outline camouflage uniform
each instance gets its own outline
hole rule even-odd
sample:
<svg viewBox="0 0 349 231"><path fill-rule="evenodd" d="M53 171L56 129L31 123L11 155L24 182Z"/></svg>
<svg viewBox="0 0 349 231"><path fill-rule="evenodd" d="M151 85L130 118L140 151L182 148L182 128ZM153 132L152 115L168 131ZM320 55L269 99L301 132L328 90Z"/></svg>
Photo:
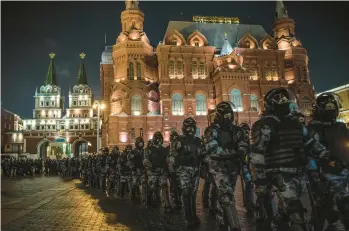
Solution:
<svg viewBox="0 0 349 231"><path fill-rule="evenodd" d="M148 181L148 186L147 205L150 205L151 203L152 196L155 191L157 186L161 188L163 198L165 202L165 211L168 212L172 211L170 204L167 179L168 179L168 170L166 158L167 155L166 150L167 149L162 146L163 142L163 135L159 132L155 132L153 138L153 145L146 149L145 156L143 163L147 171Z"/></svg>
<svg viewBox="0 0 349 231"><path fill-rule="evenodd" d="M139 190L140 183L142 186L142 194L144 200L145 198L145 189L146 191L145 182L145 178L143 165L144 153L144 149L143 151L144 145L144 141L142 137L137 137L135 141L135 149L131 151L129 155L128 156L128 164L132 172L132 178L131 199L135 201L137 190L138 188Z"/></svg>
<svg viewBox="0 0 349 231"><path fill-rule="evenodd" d="M205 140L207 156L206 161L209 167L209 171L212 175L218 192L218 204L216 218L218 230L225 229L227 225L232 230L241 230L238 216L235 208L234 191L242 157L246 155L247 151L247 145L243 130L239 127L233 124L234 117L233 106L231 102L220 102L216 108L216 117L214 123L205 130Z"/></svg>
<svg viewBox="0 0 349 231"><path fill-rule="evenodd" d="M251 132L251 143L250 166L251 172L256 189L257 200L264 197L270 203L264 203L261 207L265 206L266 212L270 211L266 218L269 218L268 223L272 222L267 229L270 230L272 226L276 226L277 230L282 230L303 231L308 229L308 225L305 219L305 209L300 199L305 190L306 177L305 172L306 160L305 149L315 155L326 155L327 153L325 148L317 142L307 142L313 138L305 136L303 125L297 116L292 115L290 109L291 102L295 100L294 94L285 88L279 88L271 90L267 93L264 99L265 111L261 118L253 124ZM260 204L256 202L256 205Z"/></svg>
<svg viewBox="0 0 349 231"><path fill-rule="evenodd" d="M117 185L118 187L118 184L117 162L120 155L119 149L116 145L115 147L113 147L112 151L109 155L106 161L107 170L108 174L107 192L109 195L114 188L115 190Z"/></svg>
<svg viewBox="0 0 349 231"><path fill-rule="evenodd" d="M120 193L120 197L123 198L125 194L127 188L130 189L131 187L132 178L131 174L131 170L128 165L128 162L127 157L132 150L132 146L131 145L127 145L125 149L120 156L118 160L118 168L120 179L120 183L119 187Z"/></svg>
<svg viewBox="0 0 349 231"><path fill-rule="evenodd" d="M170 169L174 169L179 179L179 182L182 193L186 220L189 228L197 227L200 223L199 219L196 212L196 197L198 188L199 178L199 168L202 156L201 153L201 142L200 138L194 136L196 131L196 121L192 118L188 118L184 120L182 130L184 135L178 137L174 144L174 146L171 150L169 160L170 158Z"/></svg>
<svg viewBox="0 0 349 231"><path fill-rule="evenodd" d="M169 154L169 156L167 160L169 165L169 172L170 188L170 192L175 208L178 210L182 208L181 201L181 196L182 194L179 181L179 178L176 172L170 165L170 156L171 148L174 148L175 143L179 136L179 135L176 131L172 131L170 135L170 143L168 147L167 146L167 151Z"/></svg>

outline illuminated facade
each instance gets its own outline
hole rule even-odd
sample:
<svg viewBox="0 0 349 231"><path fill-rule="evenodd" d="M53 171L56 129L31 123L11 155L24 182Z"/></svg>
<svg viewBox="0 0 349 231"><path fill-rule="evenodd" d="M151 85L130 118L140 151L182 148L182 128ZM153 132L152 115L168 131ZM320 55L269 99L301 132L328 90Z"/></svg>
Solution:
<svg viewBox="0 0 349 231"><path fill-rule="evenodd" d="M35 154L39 157L60 158L72 156L77 156L88 152L92 152L96 150L96 119L94 116L92 105L93 101L93 94L87 82L86 72L83 60L86 54L80 54L81 62L78 74L77 83L73 88L69 90L69 107L66 111L66 115L64 115L64 98L61 94L61 89L57 83L54 62L54 54L51 52L48 71L45 83L40 89L35 91L35 107L33 110L33 118L23 120L24 140L24 153Z"/></svg>
<svg viewBox="0 0 349 231"><path fill-rule="evenodd" d="M263 106L262 99L268 90L278 87L286 87L290 89L297 95L300 106L306 114L310 113L311 103L315 97L315 93L309 77L307 52L300 42L295 37L295 22L288 15L282 2L278 0L276 8L276 17L273 26L274 35L268 35L262 26L240 24L239 18L219 17L208 17L194 16L194 22L176 21L170 21L163 39L156 48L152 47L143 29L144 21L144 13L139 9L137 1L126 1L126 8L121 14L122 31L118 37L115 45L105 47L100 65L100 76L103 99L109 104L104 113L103 140L104 145L118 145L122 148L129 143L133 143L136 136L143 136L147 141L157 131L163 132L166 143L169 139L169 134L171 130L181 131L182 121L189 116L193 116L198 123L197 135L202 135L205 128L208 124L207 117L208 111L221 101L232 101L235 105L238 112L238 122L245 122L252 123L257 120Z"/></svg>
<svg viewBox="0 0 349 231"><path fill-rule="evenodd" d="M347 84L336 88L325 91L326 92L333 92L337 94L341 97L342 101L342 108L339 115L338 120L344 123L348 126L349 126L349 84ZM323 91L322 93L318 93L317 96L323 93L324 93Z"/></svg>
<svg viewBox="0 0 349 231"><path fill-rule="evenodd" d="M12 154L17 155L22 153L23 151L23 134L22 132L23 128L23 124L22 120L19 115L5 109L1 108L1 154Z"/></svg>

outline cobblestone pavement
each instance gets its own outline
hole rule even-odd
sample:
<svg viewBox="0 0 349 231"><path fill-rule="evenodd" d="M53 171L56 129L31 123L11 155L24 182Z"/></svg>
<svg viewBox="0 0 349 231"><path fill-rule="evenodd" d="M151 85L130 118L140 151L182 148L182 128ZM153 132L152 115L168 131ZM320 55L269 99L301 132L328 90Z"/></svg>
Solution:
<svg viewBox="0 0 349 231"><path fill-rule="evenodd" d="M28 230L32 231L67 230L104 230L133 231L186 231L183 211L168 215L164 213L161 207L152 209L146 209L139 205L133 205L129 199L122 200L108 197L100 191L96 189L90 189L82 185L79 180L65 181L58 177L41 177L29 178L2 178L1 199L1 230L7 231L10 230ZM253 231L253 220L248 218L242 205L241 196L240 182L237 182L236 195L237 208L244 231ZM201 207L201 191L198 192L198 214L202 222L202 224L198 231L211 231L214 227L214 219L208 212L208 210Z"/></svg>

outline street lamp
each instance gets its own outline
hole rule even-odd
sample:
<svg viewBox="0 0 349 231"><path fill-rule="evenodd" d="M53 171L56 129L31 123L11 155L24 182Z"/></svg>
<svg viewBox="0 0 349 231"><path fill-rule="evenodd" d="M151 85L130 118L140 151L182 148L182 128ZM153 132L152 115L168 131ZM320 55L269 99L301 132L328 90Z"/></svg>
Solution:
<svg viewBox="0 0 349 231"><path fill-rule="evenodd" d="M105 107L105 105L103 101L98 101L96 100L93 104L93 108L96 109L97 109L97 154L100 148L99 129L100 129L100 111L104 109Z"/></svg>

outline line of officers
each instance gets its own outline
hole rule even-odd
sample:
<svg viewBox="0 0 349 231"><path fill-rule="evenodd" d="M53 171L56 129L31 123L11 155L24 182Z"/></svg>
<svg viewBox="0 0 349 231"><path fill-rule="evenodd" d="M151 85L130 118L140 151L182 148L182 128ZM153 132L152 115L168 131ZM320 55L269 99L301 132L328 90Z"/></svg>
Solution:
<svg viewBox="0 0 349 231"><path fill-rule="evenodd" d="M234 105L230 102L221 102L216 106L214 122L205 129L203 137L195 137L196 129L196 121L190 117L183 121L182 136L173 130L170 135L170 146L163 147L163 137L161 132L155 132L153 138L149 140L146 147L142 137L136 138L134 150L129 144L122 153L115 146L110 153L106 147L102 154L88 156L81 161L82 182L92 187L97 187L110 193L115 190L118 196L123 197L128 188L132 202L139 197L146 206L152 206L160 188L165 210L169 213L183 208L188 228L193 229L199 227L200 223L196 210L196 200L200 176L204 181L202 201L205 208L210 208L216 218L217 230L241 230L239 219L235 206L234 193L238 175L242 176L244 204L248 211L255 215L258 230L302 231L323 229L327 220L327 229L336 230L336 221L341 220L347 230L349 230L349 195L348 190L349 132L345 124L336 121L342 104L339 96L333 93L325 93L317 97L313 107L312 120L306 124L304 115L298 110L296 98L292 92L284 88L275 88L266 94L264 100L264 111L251 128L246 124L234 125ZM311 206L311 220L306 219L307 210L300 199L307 193Z"/></svg>

